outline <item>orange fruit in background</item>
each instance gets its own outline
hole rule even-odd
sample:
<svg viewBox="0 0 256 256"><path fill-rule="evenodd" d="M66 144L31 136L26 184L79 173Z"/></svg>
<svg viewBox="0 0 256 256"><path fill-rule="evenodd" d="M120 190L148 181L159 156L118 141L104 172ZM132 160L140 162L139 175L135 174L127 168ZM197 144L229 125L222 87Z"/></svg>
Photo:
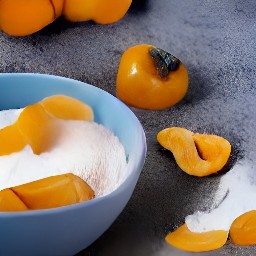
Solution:
<svg viewBox="0 0 256 256"><path fill-rule="evenodd" d="M0 28L6 33L10 35L21 36L28 35L40 30L55 20L61 13L64 0L9 0L0 0Z"/></svg>
<svg viewBox="0 0 256 256"><path fill-rule="evenodd" d="M0 0L0 29L9 35L18 36L23 36L32 34L40 30L48 25L63 14L66 19L72 21L84 21L91 20L101 24L107 24L116 22L124 16L130 7L132 0Z"/></svg>
<svg viewBox="0 0 256 256"><path fill-rule="evenodd" d="M182 100L186 93L188 88L188 72L186 67L174 56L160 49L150 45L143 44L134 46L126 50L122 56L119 66L116 83L116 93L117 97L130 106L145 109L157 110L170 107Z"/></svg>
<svg viewBox="0 0 256 256"><path fill-rule="evenodd" d="M166 237L166 241L170 244L176 248L187 251L194 252L204 252L214 250L220 248L226 243L228 236L228 232L223 230L217 230L199 233L191 232L188 228L186 224L184 224L181 226L173 232L168 234Z"/></svg>

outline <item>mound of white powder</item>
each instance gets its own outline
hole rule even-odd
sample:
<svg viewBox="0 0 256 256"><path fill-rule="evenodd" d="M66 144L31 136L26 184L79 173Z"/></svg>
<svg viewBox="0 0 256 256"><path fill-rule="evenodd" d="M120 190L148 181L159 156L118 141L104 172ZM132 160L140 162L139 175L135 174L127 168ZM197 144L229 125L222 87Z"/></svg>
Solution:
<svg viewBox="0 0 256 256"><path fill-rule="evenodd" d="M216 194L216 201L223 199L217 208L207 212L197 212L192 215L187 216L186 223L189 229L194 232L205 232L213 230L224 230L228 231L232 223L237 217L246 212L252 210L256 210L256 202L255 198L256 194L256 169L252 162L248 160L243 160L238 163L227 173L222 177L219 186L218 190Z"/></svg>
<svg viewBox="0 0 256 256"><path fill-rule="evenodd" d="M0 156L0 190L26 183L50 176L62 174L70 172L84 179L94 190L97 197L105 195L113 191L124 181L128 174L125 151L123 146L118 139L110 130L103 126L94 122L84 121L59 121L60 129L57 142L51 150L38 155L34 155L30 146L26 146L22 151L5 156ZM0 129L15 122L21 110L8 110L4 111L0 111Z"/></svg>

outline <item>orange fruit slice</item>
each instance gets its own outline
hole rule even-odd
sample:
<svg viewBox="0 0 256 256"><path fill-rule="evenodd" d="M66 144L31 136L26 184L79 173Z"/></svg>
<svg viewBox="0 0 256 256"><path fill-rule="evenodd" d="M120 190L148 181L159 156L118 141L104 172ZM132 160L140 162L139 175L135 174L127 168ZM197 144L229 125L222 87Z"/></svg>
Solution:
<svg viewBox="0 0 256 256"><path fill-rule="evenodd" d="M165 148L169 150L173 153L175 159L180 168L189 175L200 176L200 177L209 175L217 172L221 170L227 162L231 152L231 146L229 142L225 139L221 137L215 135L201 134L196 134L186 129L178 127L173 127L162 130L158 133L157 138L158 142Z"/></svg>
<svg viewBox="0 0 256 256"><path fill-rule="evenodd" d="M83 120L92 121L94 117L92 108L86 104L76 99L63 95L56 95L43 99L41 102L25 107L14 124L6 127L0 130L0 155L7 155L22 150L26 145L30 145L35 154L39 154L48 150L53 146L58 135L58 126L56 121L57 119L70 120Z"/></svg>
<svg viewBox="0 0 256 256"><path fill-rule="evenodd" d="M79 177L73 174L69 173L68 174L58 175L49 177L25 184L0 191L0 211L21 211L26 210L45 209L52 208L69 205L93 199L94 197L94 192L90 186L83 180Z"/></svg>
<svg viewBox="0 0 256 256"><path fill-rule="evenodd" d="M55 96L51 96L44 99L40 102L46 112L51 116L59 119L72 120L85 120L92 121L94 117L93 116L93 111L91 107L80 101L74 98L63 95L53 95Z"/></svg>
<svg viewBox="0 0 256 256"><path fill-rule="evenodd" d="M185 223L183 225L173 232L168 234L166 237L166 241L170 244L176 248L187 251L194 252L202 252L214 250L220 248L226 243L228 236L228 232L223 230L218 230L200 233L195 233L190 231Z"/></svg>

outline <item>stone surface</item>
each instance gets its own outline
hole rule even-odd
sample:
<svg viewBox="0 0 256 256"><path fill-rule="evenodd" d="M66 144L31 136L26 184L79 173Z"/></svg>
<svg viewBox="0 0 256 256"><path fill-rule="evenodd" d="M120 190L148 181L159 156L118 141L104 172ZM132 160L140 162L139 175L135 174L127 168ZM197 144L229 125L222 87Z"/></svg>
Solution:
<svg viewBox="0 0 256 256"><path fill-rule="evenodd" d="M186 216L198 210L204 210L214 205L213 197L223 173L215 176L201 179L189 176L179 170L171 153L163 150L156 140L156 135L161 129L172 126L181 126L197 132L215 133L227 138L233 145L232 157L226 171L240 158L245 156L254 159L256 155L256 140L255 136L256 124L256 84L256 4L254 0L242 1L158 0L136 0L124 19L115 24L103 26L88 22L73 24L60 19L41 31L31 36L19 38L10 37L0 32L0 72L29 72L53 74L77 79L97 86L115 95L115 81L118 65L122 52L128 47L142 43L148 43L169 51L180 59L188 68L190 76L190 85L188 93L182 102L172 108L160 111L148 111L132 109L142 123L146 133L148 149L145 165L133 196L120 216L105 234L89 247L77 255L81 256L145 256L193 255L173 249L163 240L167 233L183 223ZM238 247L228 244L221 249L210 253L202 253L197 255L247 255L256 255L256 247Z"/></svg>

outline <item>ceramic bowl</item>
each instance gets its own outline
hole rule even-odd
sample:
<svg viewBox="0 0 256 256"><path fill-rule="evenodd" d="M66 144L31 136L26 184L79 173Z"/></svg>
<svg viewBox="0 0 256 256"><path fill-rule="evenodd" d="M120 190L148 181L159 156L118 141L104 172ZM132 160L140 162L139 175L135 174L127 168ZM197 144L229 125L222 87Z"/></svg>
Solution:
<svg viewBox="0 0 256 256"><path fill-rule="evenodd" d="M128 162L128 168L130 173L126 179L118 188L108 195L85 202L68 206L53 209L18 212L0 212L0 255L52 255L73 255L84 249L93 242L108 229L124 208L131 196L133 192L142 169L145 160L146 148L146 143L144 131L139 121L130 109L115 97L100 89L91 85L78 81L66 78L49 75L35 74L0 74L0 110L25 107L25 106L39 101L48 96L56 94L64 94L78 99L88 104L93 108L95 116L95 121L111 129L115 135L119 138L125 149Z"/></svg>

